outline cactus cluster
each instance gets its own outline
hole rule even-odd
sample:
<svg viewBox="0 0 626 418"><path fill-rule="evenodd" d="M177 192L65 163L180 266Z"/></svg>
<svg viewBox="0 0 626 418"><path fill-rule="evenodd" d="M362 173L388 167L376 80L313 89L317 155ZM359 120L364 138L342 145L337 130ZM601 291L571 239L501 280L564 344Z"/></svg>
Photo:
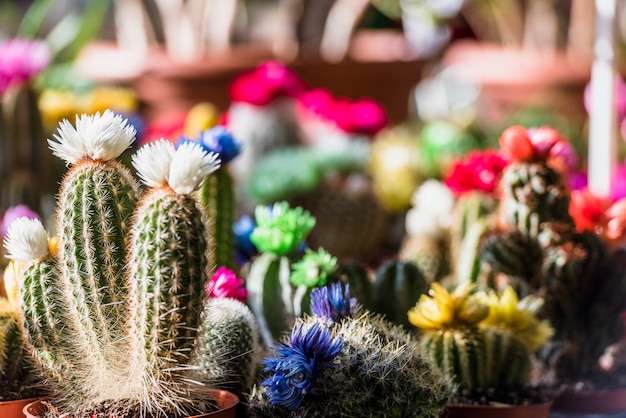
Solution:
<svg viewBox="0 0 626 418"><path fill-rule="evenodd" d="M429 294L421 297L419 303L407 313L411 323L422 330L421 341L425 355L443 372L448 374L460 390L521 390L530 385L531 355L544 344L552 334L552 330L546 322L538 320L535 316L541 302L532 297L519 301L514 291L509 287L501 296L494 293L476 292L474 284L459 285L451 293L438 283L434 283Z"/></svg>
<svg viewBox="0 0 626 418"><path fill-rule="evenodd" d="M449 381L421 354L421 346L406 332L377 315L364 310L351 301L348 288L339 283L334 283L327 287L322 287L314 291L312 298L314 315L298 319L289 338L277 348L276 357L264 360L267 378L251 399L251 409L256 417L438 417L450 395ZM301 381L296 373L300 362L312 362L321 356L313 349L320 347L321 335L328 342L327 346L341 345L340 349L323 351L334 355L326 363L317 367ZM297 360L300 352L304 355L304 360ZM306 387L307 391L298 391L298 387ZM305 346L301 351L293 350Z"/></svg>
<svg viewBox="0 0 626 418"><path fill-rule="evenodd" d="M102 114L77 117L75 128L67 120L61 123L58 136L48 142L53 152L71 166L62 183L58 197L57 216L58 250L55 255L48 252L48 235L39 221L20 218L11 225L5 244L9 258L28 262L21 276L20 304L28 347L36 364L43 372L55 394L61 411L89 410L100 403L134 402L141 417L165 417L173 414L197 412L197 401L202 395L202 387L190 383L189 374L193 369L192 358L198 330L202 325L206 283L213 268L207 215L193 193L205 177L219 167L219 159L196 144L183 144L176 148L165 139L142 147L131 160L147 190L142 190L128 168L114 160L134 141L135 131L119 116L107 111Z"/></svg>
<svg viewBox="0 0 626 418"><path fill-rule="evenodd" d="M522 294L541 294L545 301L542 313L555 328L554 338L540 354L543 361L543 373L546 378L569 383L587 379L597 380L602 373L598 360L605 349L622 338L624 325L620 315L626 308L626 268L621 260L624 248L611 248L604 238L592 232L578 231L569 211L571 194L565 180L568 172L561 159L568 143L550 128L526 129L519 127L510 127L500 137L501 151L509 156L511 161L505 170L499 185L502 195L498 210L499 222L483 235L478 251L480 262L490 270L493 277L504 277Z"/></svg>

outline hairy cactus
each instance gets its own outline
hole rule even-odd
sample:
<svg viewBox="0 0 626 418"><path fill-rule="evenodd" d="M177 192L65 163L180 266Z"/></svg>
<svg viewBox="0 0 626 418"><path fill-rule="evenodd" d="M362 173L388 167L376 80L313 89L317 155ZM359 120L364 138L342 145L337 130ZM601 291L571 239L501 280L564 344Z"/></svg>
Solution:
<svg viewBox="0 0 626 418"><path fill-rule="evenodd" d="M333 283L330 288L324 287L315 290L312 296L314 316L298 319L288 340L276 348L276 358L269 358L263 361L266 366L267 377L251 400L251 409L257 417L438 417L450 394L449 381L422 356L420 345L405 332L387 321L356 306L340 283Z"/></svg>
<svg viewBox="0 0 626 418"><path fill-rule="evenodd" d="M296 259L298 246L302 243L315 224L315 219L300 207L290 208L287 202L277 202L270 209L260 205L256 209L256 226L250 238L261 254L251 262L246 280L246 287L248 291L248 303L258 320L263 341L266 346L272 346L274 341L290 328L296 316L302 315L308 304L303 305L309 287L305 284L293 285L291 281L292 271L292 263Z"/></svg>
<svg viewBox="0 0 626 418"><path fill-rule="evenodd" d="M458 287L451 294L439 284L433 283L430 296L421 296L419 303L408 314L410 322L423 330L421 338L424 352L438 368L451 377L460 389L478 390L495 389L499 390L522 389L530 383L531 360L532 352L543 345L551 335L551 330L545 322L538 321L534 315L539 304L527 301L518 302L517 297L511 289L500 297L474 292L474 286L467 284Z"/></svg>
<svg viewBox="0 0 626 418"><path fill-rule="evenodd" d="M129 400L137 403L142 416L162 417L183 411L192 411L196 394L185 377L201 316L208 277L212 268L206 216L192 193L206 176L218 167L219 161L195 144L183 144L176 151L171 143L160 140L141 149L132 157L139 176L149 189L140 198L137 184L127 168L114 161L133 141L135 132L122 118L108 111L101 115L77 117L76 129L65 120L50 145L54 153L72 166L62 182L57 210L58 254L49 254L47 235L39 221L22 218L13 223L5 243L9 258L29 262L22 275L21 305L29 348L48 379L56 387L63 410L81 410L105 401Z"/></svg>
<svg viewBox="0 0 626 418"><path fill-rule="evenodd" d="M202 323L200 328L195 353L194 362L197 378L208 386L228 390L238 395L241 399L251 391L256 375L256 366L260 352L260 338L258 329L254 316L246 305L232 298L209 298L205 304Z"/></svg>

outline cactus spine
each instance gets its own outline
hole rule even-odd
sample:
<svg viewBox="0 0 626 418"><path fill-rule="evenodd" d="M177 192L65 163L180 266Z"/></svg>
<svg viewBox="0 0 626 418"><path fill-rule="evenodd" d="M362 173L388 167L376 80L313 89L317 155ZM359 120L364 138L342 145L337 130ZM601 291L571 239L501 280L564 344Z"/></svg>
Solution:
<svg viewBox="0 0 626 418"><path fill-rule="evenodd" d="M206 153L197 145L183 144L176 150L168 141L160 141L139 150L132 159L140 177L150 189L137 202L137 186L127 169L114 161L133 141L135 132L122 118L107 110L103 115L77 117L76 130L66 121L50 145L54 153L74 165L62 183L58 205L59 258L48 253L46 234L40 222L24 220L9 235L5 244L10 258L29 262L23 277L21 304L28 342L37 362L57 386L64 410L75 411L101 402L126 399L137 402L142 416L162 417L192 409L194 394L184 375L190 361L191 349L200 321L204 297L204 286L211 268L205 215L191 194L203 179L218 166L215 155Z"/></svg>

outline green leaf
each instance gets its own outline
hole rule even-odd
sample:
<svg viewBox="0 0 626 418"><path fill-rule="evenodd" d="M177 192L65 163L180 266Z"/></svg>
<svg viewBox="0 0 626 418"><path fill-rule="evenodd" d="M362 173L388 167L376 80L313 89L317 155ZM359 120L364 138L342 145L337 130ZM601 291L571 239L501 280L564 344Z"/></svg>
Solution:
<svg viewBox="0 0 626 418"><path fill-rule="evenodd" d="M17 36L23 38L37 38L40 34L43 24L55 3L55 0L35 0L27 10L23 18L22 19L17 31Z"/></svg>

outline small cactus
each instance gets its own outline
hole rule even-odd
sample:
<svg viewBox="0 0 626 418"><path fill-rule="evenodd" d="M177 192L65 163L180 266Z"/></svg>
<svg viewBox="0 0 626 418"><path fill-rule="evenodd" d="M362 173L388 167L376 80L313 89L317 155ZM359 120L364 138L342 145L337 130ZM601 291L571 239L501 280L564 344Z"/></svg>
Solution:
<svg viewBox="0 0 626 418"><path fill-rule="evenodd" d="M275 339L291 327L295 317L303 314L308 305L303 305L307 292L308 286L301 283L294 286L291 281L292 264L297 257L297 250L315 224L315 219L300 207L290 208L288 202L277 202L271 208L256 206L256 226L250 238L261 254L252 261L246 279L246 287L248 291L248 303L258 320L264 344L271 347Z"/></svg>
<svg viewBox="0 0 626 418"><path fill-rule="evenodd" d="M267 378L251 399L251 409L255 416L264 417L408 417L433 418L438 417L450 394L449 381L422 356L419 344L411 339L409 334L376 315L363 310L350 300L349 290L338 283L316 289L312 295L314 316L299 318L294 326L290 339L277 347L276 358L265 359ZM301 367L303 372L297 373Z"/></svg>
<svg viewBox="0 0 626 418"><path fill-rule="evenodd" d="M75 129L65 120L50 147L71 166L61 185L57 214L58 254L49 253L47 235L40 222L22 218L15 221L5 241L8 257L28 263L21 277L21 305L28 344L36 363L56 390L62 411L88 410L100 402L125 400L137 403L141 416L162 417L185 411L195 412L194 403L199 395L186 377L205 298L205 286L212 267L206 215L192 194L203 179L220 165L215 155L206 153L196 144L183 144L176 150L168 141L158 141L139 150L133 157L133 164L148 190L140 195L139 187L128 169L114 160L133 142L135 131L120 117L107 110L102 114L78 117Z"/></svg>
<svg viewBox="0 0 626 418"><path fill-rule="evenodd" d="M502 298L474 291L475 287L467 283L456 288L454 292L450 293L438 283L433 283L429 296L423 295L418 303L408 314L409 320L423 332L421 339L425 353L438 368L451 377L460 389L479 390L493 389L504 390L522 389L530 384L531 360L532 352L543 345L551 335L550 329L547 323L539 321L534 316L539 305L531 303L527 300L518 303L517 296L509 294L501 296L504 301L502 308L498 306ZM538 334L538 339L531 344L524 338L529 335ZM498 315L500 309L504 314Z"/></svg>
<svg viewBox="0 0 626 418"><path fill-rule="evenodd" d="M247 306L241 302L231 298L209 298L205 304L202 323L198 332L198 341L196 345L193 364L198 379L207 386L215 387L233 392L242 399L250 393L256 374L256 367L260 353L260 337L255 318Z"/></svg>

